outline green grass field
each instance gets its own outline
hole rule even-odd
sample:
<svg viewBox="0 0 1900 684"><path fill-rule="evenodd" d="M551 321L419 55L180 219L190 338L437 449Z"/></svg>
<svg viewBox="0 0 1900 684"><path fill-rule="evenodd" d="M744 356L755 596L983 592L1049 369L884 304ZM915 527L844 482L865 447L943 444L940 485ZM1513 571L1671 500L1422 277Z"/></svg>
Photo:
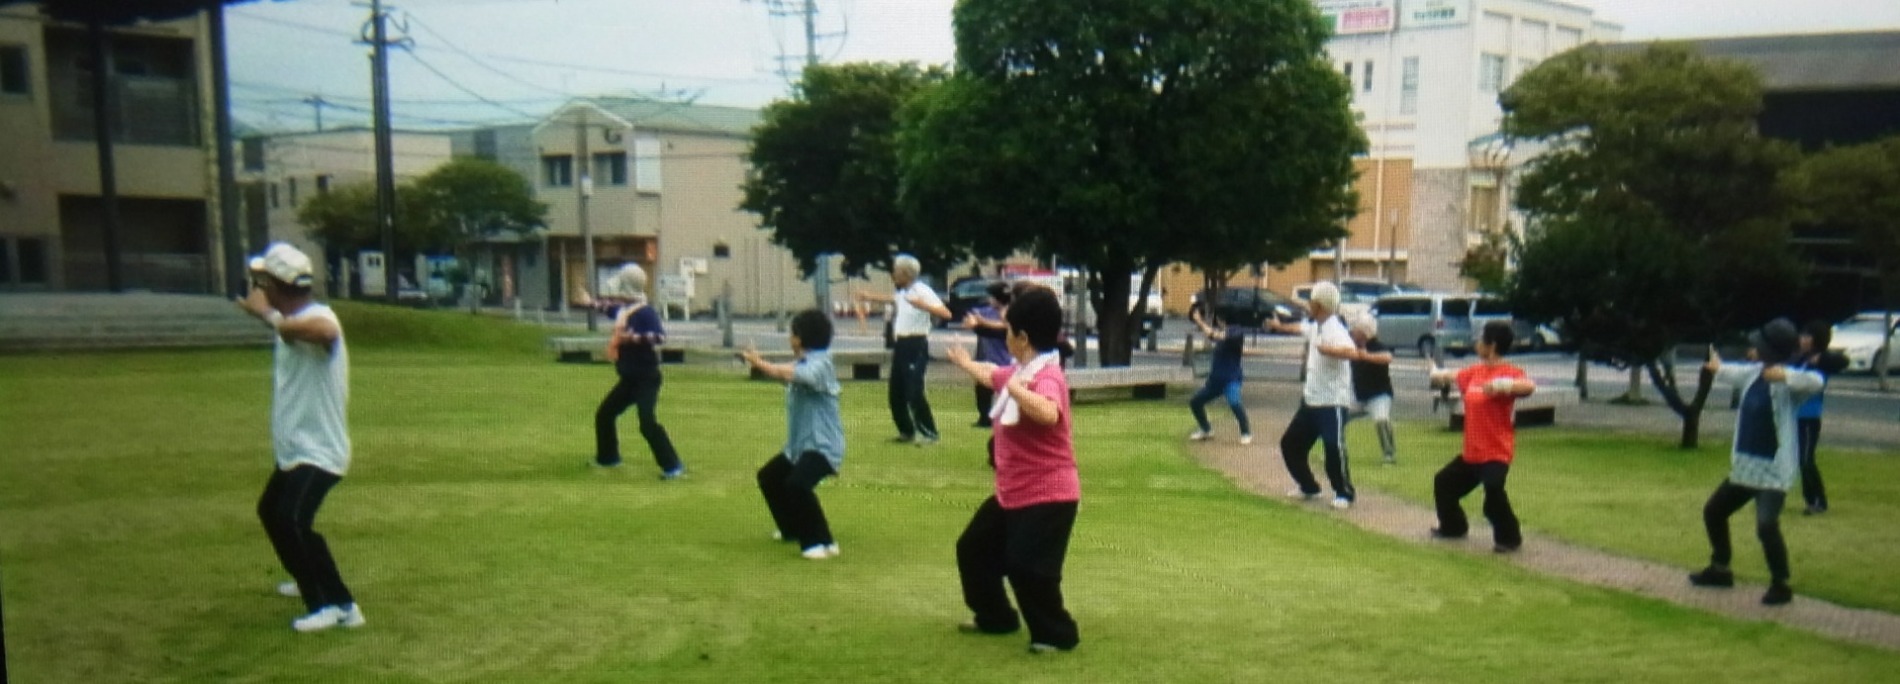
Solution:
<svg viewBox="0 0 1900 684"><path fill-rule="evenodd" d="M845 424L851 441L843 478L819 490L845 553L835 561L809 562L777 543L751 477L783 437L782 392L720 362L669 370L660 411L692 472L685 482L658 482L629 416L622 422L629 468L591 470L591 410L612 379L607 367L551 364L535 330L448 314L343 307L354 355L352 421L357 462L319 519L371 623L363 629L300 636L287 628L302 606L271 591L282 577L252 510L268 471L269 352L253 350L0 357L0 419L9 445L0 460L0 571L9 673L15 682L803 682L1679 681L1721 673L1730 681L1878 681L1900 672L1900 655L1537 576L1500 561L1379 537L1335 519L1243 493L1187 460L1177 427L1188 421L1180 402L1085 404L1075 415L1085 494L1064 585L1084 641L1074 654L1027 656L1024 637L963 636L952 543L990 482L966 391L947 386L933 396L947 438L933 449L891 444L881 384L847 383ZM1717 450L1685 455L1646 440L1543 432L1525 436L1526 457L1512 483L1530 527L1607 548L1693 566L1703 552L1694 517L1723 470ZM1829 455L1838 511L1821 524L1789 523L1801 592L1893 609L1891 516L1896 463L1876 455ZM1396 470L1360 469L1366 485L1417 497L1440 459L1417 457ZM1451 436L1408 425L1405 449L1450 453ZM1737 568L1759 577L1759 555L1741 533Z"/></svg>

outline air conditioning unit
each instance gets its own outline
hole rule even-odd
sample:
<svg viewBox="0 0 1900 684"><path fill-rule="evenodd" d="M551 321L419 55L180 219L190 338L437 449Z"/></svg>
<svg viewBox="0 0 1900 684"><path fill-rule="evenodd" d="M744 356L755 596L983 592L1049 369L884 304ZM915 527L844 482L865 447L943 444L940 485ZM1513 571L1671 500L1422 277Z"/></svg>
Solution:
<svg viewBox="0 0 1900 684"><path fill-rule="evenodd" d="M709 263L707 259L694 257L684 257L679 259L679 270L682 275L704 275L709 273Z"/></svg>

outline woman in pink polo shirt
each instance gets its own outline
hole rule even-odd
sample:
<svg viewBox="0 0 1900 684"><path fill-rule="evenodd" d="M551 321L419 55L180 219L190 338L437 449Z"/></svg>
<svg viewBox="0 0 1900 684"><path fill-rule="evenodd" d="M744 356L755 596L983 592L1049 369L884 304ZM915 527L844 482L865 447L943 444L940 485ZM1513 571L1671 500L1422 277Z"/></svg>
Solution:
<svg viewBox="0 0 1900 684"><path fill-rule="evenodd" d="M1051 291L1038 287L1015 297L1005 315L1008 348L1016 363L1005 367L971 360L968 350L952 346L948 358L973 378L996 388L997 399L991 410L995 456L995 494L981 504L956 544L964 600L975 618L958 626L965 633L1008 634L1027 623L1032 654L1072 650L1080 642L1075 623L1064 607L1060 586L1063 565L1078 506L1080 490L1071 433L1071 417L1068 386L1060 364L1057 336L1063 318L1060 303ZM1003 587L1007 578L1021 608L1020 620Z"/></svg>

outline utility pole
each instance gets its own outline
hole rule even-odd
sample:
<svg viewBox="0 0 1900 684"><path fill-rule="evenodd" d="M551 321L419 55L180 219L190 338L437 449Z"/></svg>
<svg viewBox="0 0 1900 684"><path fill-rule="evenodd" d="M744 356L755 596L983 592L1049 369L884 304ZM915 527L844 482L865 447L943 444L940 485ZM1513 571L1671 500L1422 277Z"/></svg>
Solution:
<svg viewBox="0 0 1900 684"><path fill-rule="evenodd" d="M388 47L391 43L387 32L388 14L381 0L370 0L371 15L363 41L372 45L371 58L373 98L373 131L375 155L377 222L380 232L384 263L385 296L393 303L399 301L399 278L396 255L394 227L395 195L391 133L388 70Z"/></svg>
<svg viewBox="0 0 1900 684"><path fill-rule="evenodd" d="M831 260L829 254L820 253L816 260L816 268L813 276L814 294L817 308L827 316L832 314L830 290ZM806 66L814 66L819 63L815 20L817 11L816 0L803 0L803 16L806 41Z"/></svg>
<svg viewBox="0 0 1900 684"><path fill-rule="evenodd" d="M575 126L575 149L573 176L577 190L577 218L580 234L584 244L584 270L588 294L591 298L601 296L595 262L595 246L589 219L589 204L592 187L591 170L591 159L588 146L588 126L585 109L575 108L579 119ZM595 307L589 305L586 318L587 328L590 332L597 330Z"/></svg>
<svg viewBox="0 0 1900 684"><path fill-rule="evenodd" d="M313 106L314 111L315 129L318 133L324 131L323 116L323 108L329 104L321 95L312 95L302 99L301 102Z"/></svg>

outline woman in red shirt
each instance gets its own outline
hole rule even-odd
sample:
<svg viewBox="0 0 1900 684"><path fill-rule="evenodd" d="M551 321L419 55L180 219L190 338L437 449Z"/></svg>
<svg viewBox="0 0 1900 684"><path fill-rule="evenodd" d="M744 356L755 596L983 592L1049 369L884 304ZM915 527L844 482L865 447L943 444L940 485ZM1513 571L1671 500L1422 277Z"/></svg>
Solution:
<svg viewBox="0 0 1900 684"><path fill-rule="evenodd" d="M1483 512L1494 528L1494 551L1501 553L1515 552L1522 544L1521 530L1504 487L1514 455L1514 408L1516 399L1532 395L1536 387L1523 370L1503 360L1502 352L1513 347L1513 331L1508 323L1493 321L1485 326L1475 346L1481 364L1455 371L1432 368L1431 381L1435 386L1450 382L1459 393L1464 407L1464 451L1439 471L1434 479L1434 497L1440 524L1431 531L1433 538L1456 539L1468 534L1468 521L1459 501L1482 483L1485 493Z"/></svg>
<svg viewBox="0 0 1900 684"><path fill-rule="evenodd" d="M1071 433L1071 416L1068 387L1061 367L1057 336L1063 318L1060 303L1050 290L1037 288L1016 296L1006 311L1007 343L1015 364L1002 367L972 360L966 348L950 347L949 360L979 382L986 382L996 389L997 399L990 411L994 431L995 493L981 504L956 544L964 600L975 618L958 626L965 633L1008 634L1027 623L1031 654L1072 650L1080 642L1075 623L1064 607L1060 586L1063 563L1078 507L1080 491ZM1003 587L1007 578L1021 608L1020 620Z"/></svg>

